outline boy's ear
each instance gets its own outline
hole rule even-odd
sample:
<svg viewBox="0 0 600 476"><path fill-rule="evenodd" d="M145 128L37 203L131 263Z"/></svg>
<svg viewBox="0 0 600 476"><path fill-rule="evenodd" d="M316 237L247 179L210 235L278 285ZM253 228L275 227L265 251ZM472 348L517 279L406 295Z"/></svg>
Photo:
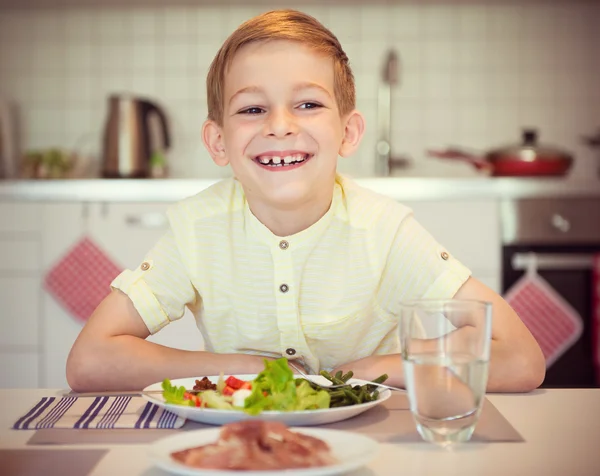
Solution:
<svg viewBox="0 0 600 476"><path fill-rule="evenodd" d="M223 138L223 133L221 127L212 120L206 120L203 125L202 130L202 137L204 144L215 163L220 166L226 166L229 162L225 150Z"/></svg>
<svg viewBox="0 0 600 476"><path fill-rule="evenodd" d="M343 157L347 157L356 151L365 132L365 119L359 111L354 110L347 116L344 132L344 136L339 151L339 155Z"/></svg>

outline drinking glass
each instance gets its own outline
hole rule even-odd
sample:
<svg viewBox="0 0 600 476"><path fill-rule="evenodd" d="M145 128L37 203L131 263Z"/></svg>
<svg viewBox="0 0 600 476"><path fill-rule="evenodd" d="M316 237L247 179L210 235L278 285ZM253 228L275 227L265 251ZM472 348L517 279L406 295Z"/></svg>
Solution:
<svg viewBox="0 0 600 476"><path fill-rule="evenodd" d="M405 381L410 407L418 431L424 440L445 446L452 443L468 441L472 435L479 417L486 390L491 342L492 304L484 301L450 299L446 300L415 300L402 303L400 318L400 335Z"/></svg>

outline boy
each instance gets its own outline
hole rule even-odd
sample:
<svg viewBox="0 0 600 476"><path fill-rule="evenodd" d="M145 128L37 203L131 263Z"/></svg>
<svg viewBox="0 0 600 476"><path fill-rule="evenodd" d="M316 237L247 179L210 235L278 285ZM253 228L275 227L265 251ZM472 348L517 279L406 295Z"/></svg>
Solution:
<svg viewBox="0 0 600 476"><path fill-rule="evenodd" d="M170 228L136 270L123 272L113 283L113 290L94 312L72 348L67 365L67 379L75 391L139 389L165 378L257 372L263 369L263 358L286 356L315 374L321 369L352 369L358 378L372 379L386 372L392 385L404 385L396 321L400 301L416 298L458 298L491 301L494 308L493 339L488 391L530 391L543 381L545 365L539 346L514 312L501 297L471 277L469 271L442 248L413 218L408 208L362 188L336 173L337 158L351 155L357 149L364 132L364 118L355 108L354 80L347 58L335 36L315 19L299 12L289 10L266 13L245 22L227 39L213 61L207 79L209 114L202 131L204 143L216 164L231 167L236 178L223 181L169 209ZM186 305L193 311L208 350L194 352L168 348L143 340L183 314Z"/></svg>

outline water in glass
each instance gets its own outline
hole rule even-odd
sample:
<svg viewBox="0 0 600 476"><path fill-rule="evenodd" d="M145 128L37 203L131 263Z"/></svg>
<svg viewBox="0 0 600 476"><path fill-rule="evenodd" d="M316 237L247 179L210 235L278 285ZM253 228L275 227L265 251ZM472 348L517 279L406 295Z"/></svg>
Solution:
<svg viewBox="0 0 600 476"><path fill-rule="evenodd" d="M418 431L424 440L444 445L467 441L471 438L478 421L487 386L491 335L491 304L477 301L444 300L436 301L421 300L404 304L400 329L405 383L411 410Z"/></svg>

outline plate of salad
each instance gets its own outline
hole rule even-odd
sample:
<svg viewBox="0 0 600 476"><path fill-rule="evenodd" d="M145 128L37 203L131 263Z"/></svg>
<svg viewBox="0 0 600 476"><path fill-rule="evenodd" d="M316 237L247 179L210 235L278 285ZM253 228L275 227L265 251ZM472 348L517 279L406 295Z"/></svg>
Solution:
<svg viewBox="0 0 600 476"><path fill-rule="evenodd" d="M308 426L332 423L354 417L382 403L392 395L390 390L377 387L359 379L351 378L352 372L343 375L331 376L325 372L321 375L311 375L311 379L326 385L342 380L347 386L331 390L323 389L294 374L288 365L287 359L282 358L274 361L265 360L265 369L259 374L225 375L185 378L155 383L145 388L142 393L145 399L182 417L190 420L213 425L220 425L252 418L281 422L289 426Z"/></svg>

